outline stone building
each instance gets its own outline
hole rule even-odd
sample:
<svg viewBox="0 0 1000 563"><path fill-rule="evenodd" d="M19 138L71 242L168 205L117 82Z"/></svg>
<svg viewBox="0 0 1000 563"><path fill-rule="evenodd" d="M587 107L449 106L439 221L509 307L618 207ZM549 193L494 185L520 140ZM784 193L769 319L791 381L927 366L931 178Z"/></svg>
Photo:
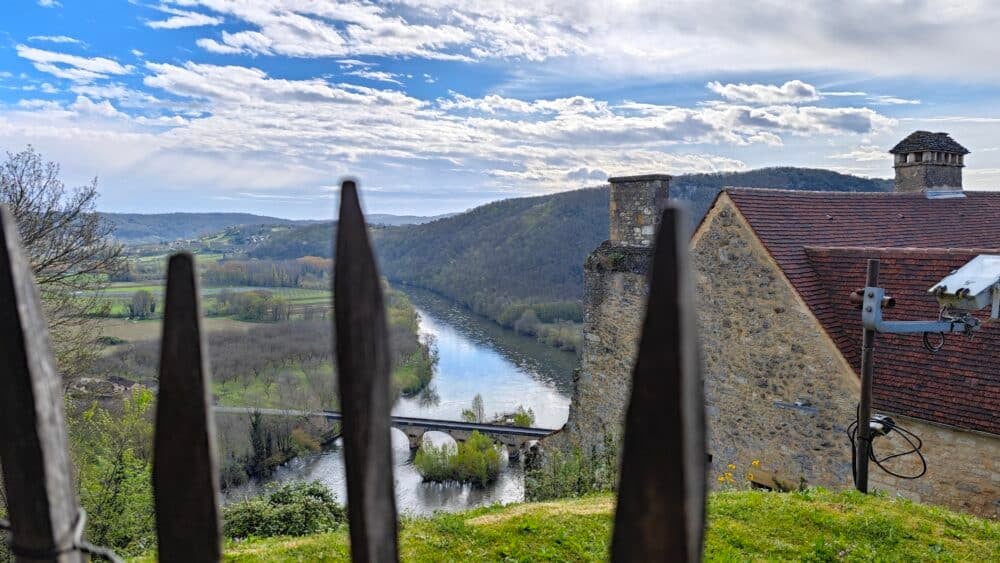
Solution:
<svg viewBox="0 0 1000 563"><path fill-rule="evenodd" d="M936 174L911 174L890 193L818 192L735 188L722 191L692 236L691 248L702 343L712 479L733 462L741 473L754 459L762 462L754 478L781 486L818 485L835 489L852 487L851 453L845 429L856 418L862 326L849 294L864 285L867 258L881 258L880 284L898 303L885 313L887 320L936 319L940 309L927 289L978 254L1000 254L1000 192L954 190L943 195ZM915 481L893 477L871 465L871 486L925 502L940 504L986 516L1000 516L1000 323L985 322L987 313L977 313L985 323L973 338L951 335L936 354L923 348L921 336L878 335L873 396L875 412L889 415L922 439L927 473ZM593 445L603 429L620 429L645 297L645 264L636 248L607 241L587 259L585 341L581 370L567 428L558 439L578 445ZM915 475L921 467L915 455L887 462L895 473ZM874 446L879 458L905 448L898 437L876 438ZM955 143L930 151L954 155L958 186L965 149ZM612 191L628 186L649 190L648 184L612 184Z"/></svg>

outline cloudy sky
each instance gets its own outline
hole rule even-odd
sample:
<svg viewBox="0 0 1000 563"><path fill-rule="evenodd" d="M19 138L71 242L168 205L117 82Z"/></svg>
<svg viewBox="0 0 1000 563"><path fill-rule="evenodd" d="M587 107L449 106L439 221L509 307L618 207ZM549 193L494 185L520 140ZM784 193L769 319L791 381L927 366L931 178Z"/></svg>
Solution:
<svg viewBox="0 0 1000 563"><path fill-rule="evenodd" d="M822 167L861 175L887 177L893 172L885 150L914 129L946 131L971 150L964 176L967 188L1000 188L1000 5L992 0L813 0L744 2L723 0L531 0L395 0L383 3L329 0L7 0L0 26L0 150L17 151L29 144L62 165L66 181L78 184L98 175L104 210L141 212L236 210L299 218L331 217L339 178L349 174L360 178L369 212L432 214L462 210L489 200L594 186L614 174L735 170L780 165Z"/></svg>

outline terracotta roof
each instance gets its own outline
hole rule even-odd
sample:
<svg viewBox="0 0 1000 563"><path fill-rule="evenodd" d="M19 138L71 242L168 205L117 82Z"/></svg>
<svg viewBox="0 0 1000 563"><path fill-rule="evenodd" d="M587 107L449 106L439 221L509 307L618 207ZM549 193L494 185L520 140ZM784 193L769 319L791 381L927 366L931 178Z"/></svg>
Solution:
<svg viewBox="0 0 1000 563"><path fill-rule="evenodd" d="M968 154L970 151L952 139L949 134L944 132L934 133L927 131L915 131L901 141L888 152L894 154L903 154L912 152L933 151L938 151L957 154Z"/></svg>
<svg viewBox="0 0 1000 563"><path fill-rule="evenodd" d="M985 323L971 339L962 335L947 335L944 347L935 354L923 348L921 335L879 335L877 339L876 366L873 394L874 405L887 411L1000 435L1000 324ZM937 300L926 291L953 270L960 267L979 254L1000 254L1000 248L979 250L814 248L807 248L806 252L814 269L827 290L829 307L821 322L854 368L860 370L861 325L860 312L849 303L849 292L865 286L867 258L880 258L880 284L897 302L896 308L884 311L886 320L904 320L935 319L938 314ZM989 312L980 312L975 315L985 321Z"/></svg>
<svg viewBox="0 0 1000 563"><path fill-rule="evenodd" d="M899 306L885 317L898 318L912 314L935 319L937 311L936 301L924 291L974 255L967 249L986 248L1000 249L1000 192L965 192L965 198L931 199L920 193L850 193L749 189L730 189L725 192L736 204L766 248L849 361L857 368L861 315L849 306L849 292L863 286L866 257L885 257L880 283L896 294ZM955 344L958 338L950 337L945 348L935 355L922 349L920 337L880 335L875 378L876 406L917 418L1000 435L1000 327L995 323L984 328L972 341Z"/></svg>

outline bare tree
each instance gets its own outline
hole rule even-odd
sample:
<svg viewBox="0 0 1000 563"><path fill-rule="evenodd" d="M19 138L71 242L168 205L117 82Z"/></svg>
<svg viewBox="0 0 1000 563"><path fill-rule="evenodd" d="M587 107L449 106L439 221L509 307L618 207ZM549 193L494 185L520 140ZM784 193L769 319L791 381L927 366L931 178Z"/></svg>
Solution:
<svg viewBox="0 0 1000 563"><path fill-rule="evenodd" d="M100 219L95 207L98 195L96 178L87 185L68 190L59 177L60 168L55 162L44 162L40 154L30 146L16 154L8 152L6 159L0 166L0 203L6 205L16 220L23 243L41 292L55 354L60 371L67 381L80 374L94 357L96 347L92 345L100 330L96 318L104 303L99 292L107 285L107 274L120 269L122 264L122 248L112 239L113 225Z"/></svg>

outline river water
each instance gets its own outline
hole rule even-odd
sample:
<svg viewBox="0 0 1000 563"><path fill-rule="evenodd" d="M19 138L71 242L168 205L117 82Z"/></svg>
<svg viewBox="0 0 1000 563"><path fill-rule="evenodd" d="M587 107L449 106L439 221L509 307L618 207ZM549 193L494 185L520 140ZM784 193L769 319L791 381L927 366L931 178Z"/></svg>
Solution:
<svg viewBox="0 0 1000 563"><path fill-rule="evenodd" d="M419 313L421 337L431 342L438 355L438 363L430 386L420 396L400 399L392 411L397 415L460 421L461 410L469 408L476 394L482 395L488 419L496 412L510 412L520 405L535 412L535 427L560 428L568 416L573 371L579 363L575 354L560 351L505 329L429 292L404 287ZM395 489L400 513L425 514L440 510L453 511L486 504L516 502L524 499L523 476L519 463L513 462L505 468L496 482L482 489L467 485L424 483L412 464L412 456L405 435L393 430ZM343 501L346 497L342 450L336 442L319 453L293 460L277 471L270 480L317 480L323 482ZM426 437L436 443L452 439L444 434L433 432ZM254 492L241 487L241 493Z"/></svg>

